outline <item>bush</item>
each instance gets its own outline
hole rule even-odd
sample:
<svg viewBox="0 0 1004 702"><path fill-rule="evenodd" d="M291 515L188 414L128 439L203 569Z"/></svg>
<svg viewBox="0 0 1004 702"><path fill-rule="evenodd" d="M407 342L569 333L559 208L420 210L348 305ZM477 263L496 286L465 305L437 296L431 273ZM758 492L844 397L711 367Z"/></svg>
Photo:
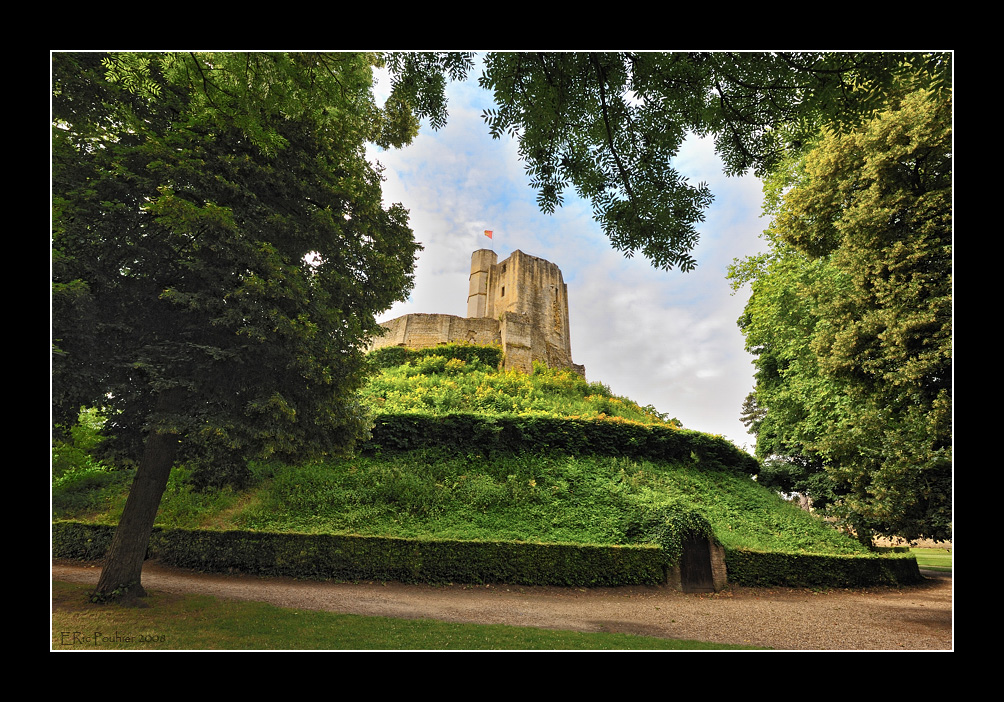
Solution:
<svg viewBox="0 0 1004 702"><path fill-rule="evenodd" d="M93 455L104 439L102 431L107 418L96 408L81 408L77 422L64 433L66 439L53 441L51 455L52 508L54 516L68 516L107 509L109 500L117 496L121 488L132 476L132 471L118 470Z"/></svg>
<svg viewBox="0 0 1004 702"><path fill-rule="evenodd" d="M103 512L109 509L110 504L120 500L123 492L132 480L134 473L130 470L112 470L102 467L91 471L83 470L66 473L59 479L54 481L52 493L52 506L54 518L63 518L98 512Z"/></svg>
<svg viewBox="0 0 1004 702"><path fill-rule="evenodd" d="M499 541L489 542L306 534L193 530L156 528L147 554L166 564L215 572L231 572L322 579L368 579L434 583L457 582L475 583L494 582L520 584L592 587L665 583L667 565L675 561L662 546L650 545L620 547ZM767 553L745 550L725 549L729 582L745 586L846 587L911 584L923 581L914 556L850 556ZM53 523L53 557L98 561L110 545L115 527L64 522ZM691 521L683 514L670 514L670 521ZM669 539L679 542L682 531Z"/></svg>
<svg viewBox="0 0 1004 702"><path fill-rule="evenodd" d="M498 370L499 347L457 345L441 345L419 350L396 347L376 351L374 359L384 369L373 377L360 394L360 401L372 407L376 414L422 412L432 412L438 415L470 412L494 416L506 415L564 417L617 417L646 424L680 427L678 422L649 408L643 408L626 398L613 396L609 388L601 383L590 383L569 369L550 369L537 360L530 375L514 370Z"/></svg>
<svg viewBox="0 0 1004 702"><path fill-rule="evenodd" d="M68 438L54 440L52 446L52 479L54 488L66 482L72 482L83 474L93 474L112 470L93 456L93 452L103 440L102 429L106 421L105 417L98 409L82 407L79 413L77 421L63 436Z"/></svg>
<svg viewBox="0 0 1004 702"><path fill-rule="evenodd" d="M751 586L777 585L791 587L859 587L881 585L907 585L923 581L916 560L913 556L846 555L833 555L769 553L743 549L726 549L726 565L729 581L740 585Z"/></svg>
<svg viewBox="0 0 1004 702"><path fill-rule="evenodd" d="M488 455L495 453L540 453L557 452L575 455L602 455L671 461L695 461L708 470L727 470L746 475L755 475L759 470L759 462L724 438L664 425L649 425L627 421L536 416L489 416L461 413L438 415L414 414L381 414L376 417L371 439L360 447L361 451L371 454L387 451L406 451L427 448L440 448L457 452L480 451Z"/></svg>
<svg viewBox="0 0 1004 702"><path fill-rule="evenodd" d="M439 356L445 359L455 359L468 364L477 363L486 368L496 369L501 365L503 358L502 347L457 343L451 343L423 349L411 349L403 346L383 347L368 354L368 358L375 367L383 369L398 367L409 363L416 364L423 359L432 356Z"/></svg>
<svg viewBox="0 0 1004 702"><path fill-rule="evenodd" d="M602 586L664 584L667 574L661 550L650 546L620 547L559 544L536 544L503 541L491 542L402 539L375 537L154 529L148 554L166 564L212 572L237 572L260 575L343 580L367 579L430 583L504 583L565 586ZM53 525L54 557L100 559L110 544L114 528L58 522Z"/></svg>

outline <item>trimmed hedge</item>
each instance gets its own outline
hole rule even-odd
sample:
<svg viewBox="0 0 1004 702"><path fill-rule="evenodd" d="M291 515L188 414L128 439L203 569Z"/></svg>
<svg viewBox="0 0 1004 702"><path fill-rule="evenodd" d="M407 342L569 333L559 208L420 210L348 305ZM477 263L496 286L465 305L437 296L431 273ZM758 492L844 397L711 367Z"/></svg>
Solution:
<svg viewBox="0 0 1004 702"><path fill-rule="evenodd" d="M238 572L257 575L344 580L390 580L411 583L502 583L588 587L651 584L663 584L666 580L665 553L657 546L601 546L513 542L433 541L376 537L169 529L154 529L147 558L155 557L165 564L213 572ZM110 543L114 527L57 521L53 526L53 557L95 560L102 557Z"/></svg>
<svg viewBox="0 0 1004 702"><path fill-rule="evenodd" d="M729 582L745 586L829 587L856 587L882 585L906 585L924 581L914 556L893 555L831 555L793 554L727 549L725 559Z"/></svg>
<svg viewBox="0 0 1004 702"><path fill-rule="evenodd" d="M115 527L106 525L88 524L78 522L62 521L57 521L52 524L52 557L57 558L92 561L103 559L110 548Z"/></svg>
<svg viewBox="0 0 1004 702"><path fill-rule="evenodd" d="M367 357L377 368L392 368L432 356L441 356L448 359L458 359L470 364L475 359L490 368L498 368L503 361L504 353L501 346L481 345L458 343L449 343L421 349L413 349L401 346L392 346L380 348L369 353Z"/></svg>
<svg viewBox="0 0 1004 702"><path fill-rule="evenodd" d="M158 557L165 564L211 572L238 572L257 575L340 580L389 580L410 583L510 583L515 584L590 587L630 585L658 585L666 583L667 552L657 546L598 546L515 542L435 541L375 537L170 529L154 529L147 558ZM914 556L829 556L726 549L728 582L744 586L851 587L912 584L923 581ZM71 522L53 523L53 557L94 561L103 558L110 544L115 527Z"/></svg>
<svg viewBox="0 0 1004 702"><path fill-rule="evenodd" d="M422 414L384 414L376 417L371 439L359 447L365 453L398 452L430 448L437 448L464 453L474 450L484 454L558 451L575 455L612 455L638 459L697 462L711 469L727 469L743 475L759 474L759 462L724 438L685 429L606 419L578 419L557 417L489 416L459 413L441 416Z"/></svg>

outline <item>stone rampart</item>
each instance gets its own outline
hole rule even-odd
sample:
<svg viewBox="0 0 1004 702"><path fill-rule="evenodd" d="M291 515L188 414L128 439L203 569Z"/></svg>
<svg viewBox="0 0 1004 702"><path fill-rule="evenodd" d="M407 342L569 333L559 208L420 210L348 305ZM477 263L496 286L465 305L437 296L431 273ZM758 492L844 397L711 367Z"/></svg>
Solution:
<svg viewBox="0 0 1004 702"><path fill-rule="evenodd" d="M387 346L405 346L409 348L425 348L444 343L455 343L459 342L486 345L502 345L499 321L483 318L465 318L452 315L414 313L393 319L380 325L388 330L385 335L374 340L373 348L381 348Z"/></svg>
<svg viewBox="0 0 1004 702"><path fill-rule="evenodd" d="M372 342L371 349L397 345L413 348L425 348L444 343L462 342L481 344L500 344L505 351L505 368L532 372L532 362L539 361L550 367L570 368L584 376L584 366L572 363L569 329L567 290L559 268L551 262L516 251L500 264L494 251L482 249L473 253L472 257L467 318L438 314L408 314L381 324L388 332Z"/></svg>

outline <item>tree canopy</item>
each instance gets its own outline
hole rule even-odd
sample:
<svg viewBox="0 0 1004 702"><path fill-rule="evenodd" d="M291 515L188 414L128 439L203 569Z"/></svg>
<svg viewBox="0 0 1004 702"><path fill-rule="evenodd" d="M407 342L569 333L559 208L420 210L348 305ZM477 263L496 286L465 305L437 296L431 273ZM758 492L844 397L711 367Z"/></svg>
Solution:
<svg viewBox="0 0 1004 702"><path fill-rule="evenodd" d="M807 153L772 181L773 203L769 254L745 260L731 271L736 286L751 281L752 294L740 323L749 350L756 355L756 387L745 410L757 440L757 454L769 462L760 479L781 489L804 492L848 521L865 540L874 532L911 538L951 538L952 393L952 151L950 98L923 87L908 84L884 112L845 135L827 129Z"/></svg>
<svg viewBox="0 0 1004 702"><path fill-rule="evenodd" d="M380 172L365 158L365 142L407 143L418 124L409 112L380 110L371 97L371 69L377 57L364 55L220 54L58 54L53 54L53 403L56 420L69 421L82 405L106 407L119 449L140 466L117 536L132 541L114 545L99 590L106 593L138 584L142 555L170 467L177 458L193 462L202 485L241 480L248 458L300 459L348 449L367 427L363 410L352 399L365 378L363 351L377 327L374 315L404 297L411 286L416 246L402 206L382 207Z"/></svg>
<svg viewBox="0 0 1004 702"><path fill-rule="evenodd" d="M692 184L673 167L673 160L688 133L713 137L728 174L740 174L752 169L759 177L773 172L789 149L810 140L824 124L844 132L859 125L880 108L903 75L919 76L937 93L950 86L951 66L946 54L869 52L766 53L660 52L572 53L491 52L485 55L481 86L493 92L495 105L484 109L484 119L495 138L508 134L519 140L519 153L543 211L552 213L570 187L592 203L594 216L615 247L629 256L639 251L660 268L687 271L697 266L691 252L698 240L698 227L713 196L706 184ZM473 65L469 54L397 54L388 58L394 81L394 100L410 104L436 128L446 122L445 77L462 79Z"/></svg>

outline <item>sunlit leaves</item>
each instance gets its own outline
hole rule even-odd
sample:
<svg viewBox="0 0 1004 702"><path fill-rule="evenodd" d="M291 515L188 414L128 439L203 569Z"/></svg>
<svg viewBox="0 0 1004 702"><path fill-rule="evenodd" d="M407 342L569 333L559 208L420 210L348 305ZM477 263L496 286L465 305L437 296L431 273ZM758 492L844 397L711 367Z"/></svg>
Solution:
<svg viewBox="0 0 1004 702"><path fill-rule="evenodd" d="M476 359L468 361L449 357L450 349L446 347L442 354L423 355L399 366L387 368L371 379L360 395L362 400L373 407L377 413L400 413L417 412L441 414L471 412L490 415L513 414L533 416L596 418L618 418L641 423L680 426L679 421L659 413L652 407L643 408L626 398L613 396L609 389L599 383L590 383L572 371L564 369L549 369L538 362L531 374L488 367Z"/></svg>
<svg viewBox="0 0 1004 702"><path fill-rule="evenodd" d="M386 106L389 112L396 112L404 108L418 117L429 119L432 128L437 130L445 126L448 115L445 93L446 80L463 81L473 66L473 55L469 52L436 53L420 52L396 53L384 57L392 73L392 92Z"/></svg>
<svg viewBox="0 0 1004 702"><path fill-rule="evenodd" d="M827 129L788 176L777 177L768 192L768 210L773 216L770 253L732 268L735 283L752 282L752 295L740 323L758 368L756 390L758 454L789 462L793 470L773 473L790 488L806 490L827 502L865 538L872 530L909 537L951 538L952 219L951 192L951 102L948 94L915 86L912 80L892 95L888 108L857 129L844 132Z"/></svg>
<svg viewBox="0 0 1004 702"><path fill-rule="evenodd" d="M131 93L142 95L154 99L160 95L161 87L149 74L150 66L150 57L141 54L131 53L121 53L116 55L103 58L100 63L106 70L105 78L111 83L118 83Z"/></svg>

